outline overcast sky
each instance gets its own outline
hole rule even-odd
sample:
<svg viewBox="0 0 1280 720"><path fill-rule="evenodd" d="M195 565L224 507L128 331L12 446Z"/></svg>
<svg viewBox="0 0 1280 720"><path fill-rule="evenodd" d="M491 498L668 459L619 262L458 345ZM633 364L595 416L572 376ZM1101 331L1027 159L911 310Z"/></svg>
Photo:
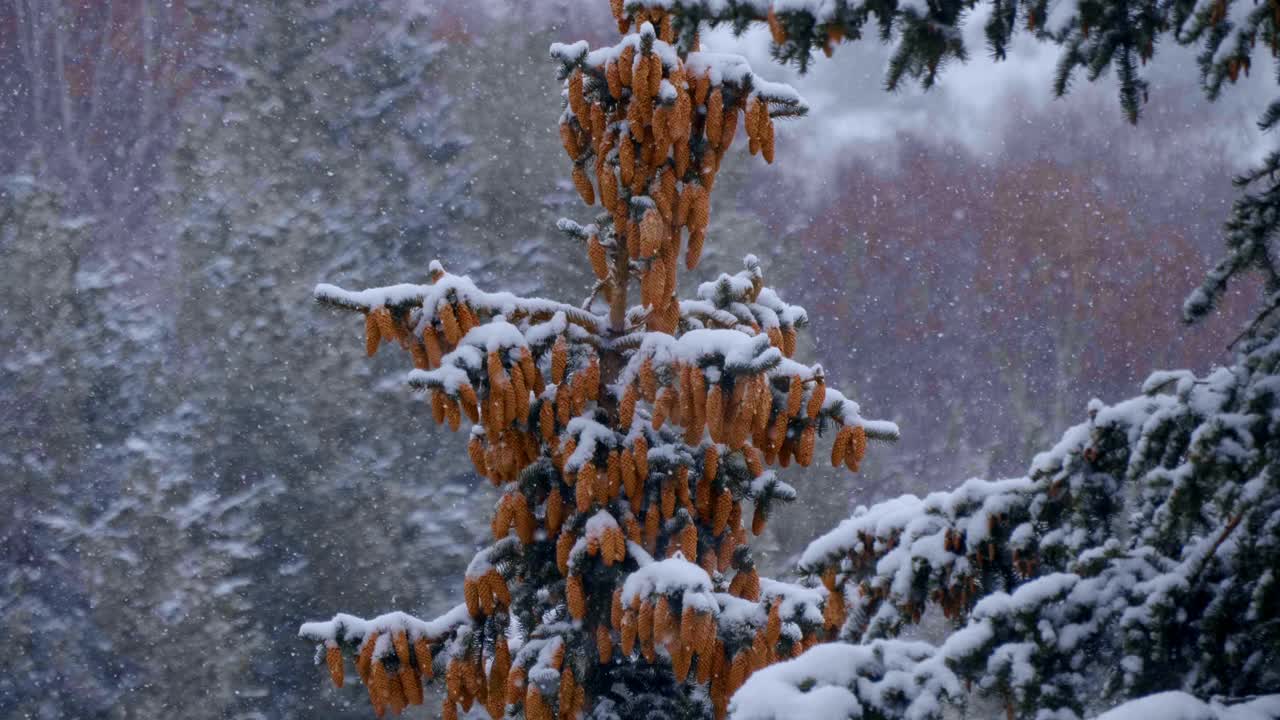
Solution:
<svg viewBox="0 0 1280 720"><path fill-rule="evenodd" d="M1111 73L1093 84L1078 76L1066 101L1052 97L1052 80L1058 49L1019 34L1006 61L995 62L988 56L981 31L989 5L983 4L964 27L971 60L946 67L937 86L927 92L911 82L894 94L882 90L890 47L873 38L840 46L831 59L819 57L806 77L770 61L768 34L761 26L739 38L723 28L704 36L706 49L744 54L759 74L793 84L814 110L802 133L812 139L803 145L812 162L825 163L853 151L878 162L892 163L898 139L909 136L937 143L955 144L976 155L999 153L1016 124L1043 121L1056 106L1082 113L1090 119L1088 136L1067 138L1066 142L1112 142L1145 164L1186 163L1188 151L1203 160L1242 168L1263 154L1268 144L1254 124L1275 89L1265 62L1258 62L1252 76L1225 90L1220 100L1210 106L1200 89L1193 51L1168 44L1158 49L1154 67L1143 68L1153 87L1141 124L1135 129L1123 119ZM801 131L796 123L783 123L779 133L785 136ZM814 122L823 124L820 132L813 129Z"/></svg>

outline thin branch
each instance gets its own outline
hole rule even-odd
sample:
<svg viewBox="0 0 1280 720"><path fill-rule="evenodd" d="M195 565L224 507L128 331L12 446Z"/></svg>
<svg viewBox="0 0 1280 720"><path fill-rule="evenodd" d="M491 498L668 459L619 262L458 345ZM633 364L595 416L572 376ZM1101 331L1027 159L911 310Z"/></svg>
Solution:
<svg viewBox="0 0 1280 720"><path fill-rule="evenodd" d="M1243 510L1235 516L1229 521L1204 557L1200 565L1188 580L1188 585L1194 587L1199 577L1208 566L1210 561L1214 556L1220 547L1240 524L1244 516Z"/></svg>

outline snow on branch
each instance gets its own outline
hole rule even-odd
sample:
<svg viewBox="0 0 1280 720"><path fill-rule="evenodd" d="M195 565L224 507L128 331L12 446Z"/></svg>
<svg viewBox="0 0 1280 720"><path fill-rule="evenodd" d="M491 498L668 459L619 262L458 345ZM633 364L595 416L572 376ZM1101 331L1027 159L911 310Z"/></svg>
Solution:
<svg viewBox="0 0 1280 720"><path fill-rule="evenodd" d="M299 637L331 646L335 644L359 644L374 634L391 635L404 630L412 640L424 638L432 642L440 641L461 627L470 627L472 620L465 604L459 604L446 613L434 619L425 621L403 612L392 612L366 620L352 615L338 614L328 621L310 622L302 624L299 631Z"/></svg>
<svg viewBox="0 0 1280 720"><path fill-rule="evenodd" d="M1168 691L1147 696L1124 703L1098 716L1095 720L1148 720L1155 717L1164 720L1268 720L1280 716L1280 694L1265 695L1230 704L1216 698L1206 702L1182 691Z"/></svg>
<svg viewBox="0 0 1280 720"><path fill-rule="evenodd" d="M435 319L441 304L465 303L489 315L501 315L511 320L528 317L546 319L563 312L569 321L597 335L605 334L608 326L607 319L572 305L535 297L521 297L509 292L488 292L481 290L466 276L448 274L436 260L431 265L432 283L424 285L403 284L352 291L324 283L315 286L314 296L319 302L347 309L368 312L380 307L399 309L420 308L419 322L429 322Z"/></svg>
<svg viewBox="0 0 1280 720"><path fill-rule="evenodd" d="M896 640L879 640L867 645L827 644L818 645L796 658L767 667L753 674L732 700L729 708L731 720L783 720L791 718L818 720L870 717L888 717L930 720L943 717L939 697L961 696L961 684L944 663L934 658L935 648L927 643Z"/></svg>
<svg viewBox="0 0 1280 720"><path fill-rule="evenodd" d="M863 508L809 545L799 558L800 571L829 590L828 609L843 599L848 611L841 638L864 649L920 623L926 611L937 609L957 626L930 657L921 656L919 663L940 662L980 692L1003 703L1012 717L1055 712L1085 717L1089 697L1125 698L1174 685L1205 696L1276 685L1277 632L1241 618L1275 617L1275 574L1262 565L1280 561L1280 484L1268 446L1280 393L1271 370L1280 366L1280 340L1256 346L1235 365L1197 377L1185 371L1155 373L1142 386L1143 394L1111 405L1090 401L1087 421L1068 430L1052 449L1036 456L1026 477L994 481L972 479L950 491L898 498ZM747 684L737 717L784 717L751 713L765 698L785 692ZM847 707L869 707L849 676L831 681L848 691L825 690ZM885 717L937 717L936 711L902 708L889 712L876 708ZM1188 717L1218 718L1220 710L1187 700ZM1102 685L1075 670L1087 666L1113 668ZM826 682L806 670L786 677L807 684ZM1137 702L1131 712L1167 706L1153 700ZM963 703L965 698L943 693L934 700ZM1234 644L1230 654L1219 652L1224 641Z"/></svg>

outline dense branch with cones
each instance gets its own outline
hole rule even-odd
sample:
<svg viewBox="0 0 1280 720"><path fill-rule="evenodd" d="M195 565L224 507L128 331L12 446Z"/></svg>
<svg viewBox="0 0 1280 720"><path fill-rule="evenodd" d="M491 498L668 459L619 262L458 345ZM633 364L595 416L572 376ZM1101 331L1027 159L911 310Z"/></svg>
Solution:
<svg viewBox="0 0 1280 720"><path fill-rule="evenodd" d="M457 430L470 424L469 454L477 472L505 490L492 516L493 544L478 553L467 570L463 603L433 622L394 612L368 621L345 615L302 626L301 635L318 643L336 685L342 685L350 657L378 715L423 701L422 683L445 677L444 718L481 703L492 717L571 718L588 709L625 718L627 701L640 692L667 717L724 717L731 694L757 669L831 637L844 624L843 607L819 581L791 584L758 576L747 534L763 532L774 503L791 501L797 493L768 467L812 464L820 436L830 436L832 464L857 471L871 439L895 440L896 425L864 418L855 402L829 386L822 368L792 359L808 315L767 287L759 260L748 255L742 270L700 285L694 298L682 300L676 294L678 266L697 267L709 223L710 195L722 157L743 125L749 151L774 160L774 119L802 115L806 107L794 90L756 76L743 58L677 47L669 20L656 16L614 46L592 50L584 43L552 46L565 87L561 135L582 200L604 209L589 225L562 220L559 228L578 240L599 283L583 307L483 290L433 262L427 282L353 291L322 284L314 293L321 303L363 314L368 354L393 341L408 351L414 365L407 382L430 399L434 420Z"/></svg>
<svg viewBox="0 0 1280 720"><path fill-rule="evenodd" d="M894 43L885 78L886 88L897 89L905 78L917 80L928 89L950 61L966 62L971 52L964 39L964 24L981 17L987 49L996 60L1004 60L1020 29L1036 40L1062 48L1053 83L1054 94L1065 95L1077 71L1092 82L1114 68L1122 109L1129 121L1136 121L1148 93L1148 84L1138 69L1154 57L1157 46L1165 39L1198 49L1199 80L1211 99L1251 71L1253 49L1260 41L1276 56L1280 55L1280 2L1252 3L1241 0L1186 0L1136 5L1113 0L701 0L611 0L621 32L651 21L682 50L696 48L701 28L726 25L738 34L757 24L766 26L771 34L773 57L807 70L817 49L830 56L836 47L870 33L883 42ZM1279 100L1268 112L1280 112Z"/></svg>

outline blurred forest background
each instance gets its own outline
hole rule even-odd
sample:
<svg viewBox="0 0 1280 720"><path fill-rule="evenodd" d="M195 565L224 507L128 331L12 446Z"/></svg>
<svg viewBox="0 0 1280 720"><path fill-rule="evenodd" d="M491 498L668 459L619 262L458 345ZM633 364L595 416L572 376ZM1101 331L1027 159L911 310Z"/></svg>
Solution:
<svg viewBox="0 0 1280 720"><path fill-rule="evenodd" d="M590 288L590 269L564 264L557 217L584 219L556 134L560 89L546 51L552 41L611 37L607 3L596 1L309 0L253 3L207 0L0 0L0 610L0 718L365 718L370 713L359 694L328 692L296 625L343 609L368 615L397 608L432 617L460 597L463 567L487 532L491 489L471 472L461 436L440 432L402 382L405 369L394 352L364 359L359 324L311 303L316 281L359 287L422 279L431 258L490 287L579 301ZM814 116L781 125L777 166L731 159L720 177L703 276L738 269L744 253L759 253L772 283L811 312L806 359L820 359L870 416L898 421L904 441L872 453L857 484L818 469L790 475L802 498L776 518L763 542L770 571L788 568L792 553L859 503L1017 472L1081 415L1089 397L1124 398L1155 367L1205 368L1222 361L1243 317L1232 308L1191 331L1178 324L1177 308L1221 246L1219 228L1233 196L1228 177L1261 154L1253 120L1263 104L1252 80L1215 105L1202 100L1191 54L1166 48L1141 125L1124 123L1108 79L1056 101L1048 96L1054 54L1022 38L1006 64L980 58L948 70L935 91L882 92L885 49L871 41L844 47L804 78L769 63L766 37L715 32L704 43L748 55L761 74L791 81L813 104Z"/></svg>

